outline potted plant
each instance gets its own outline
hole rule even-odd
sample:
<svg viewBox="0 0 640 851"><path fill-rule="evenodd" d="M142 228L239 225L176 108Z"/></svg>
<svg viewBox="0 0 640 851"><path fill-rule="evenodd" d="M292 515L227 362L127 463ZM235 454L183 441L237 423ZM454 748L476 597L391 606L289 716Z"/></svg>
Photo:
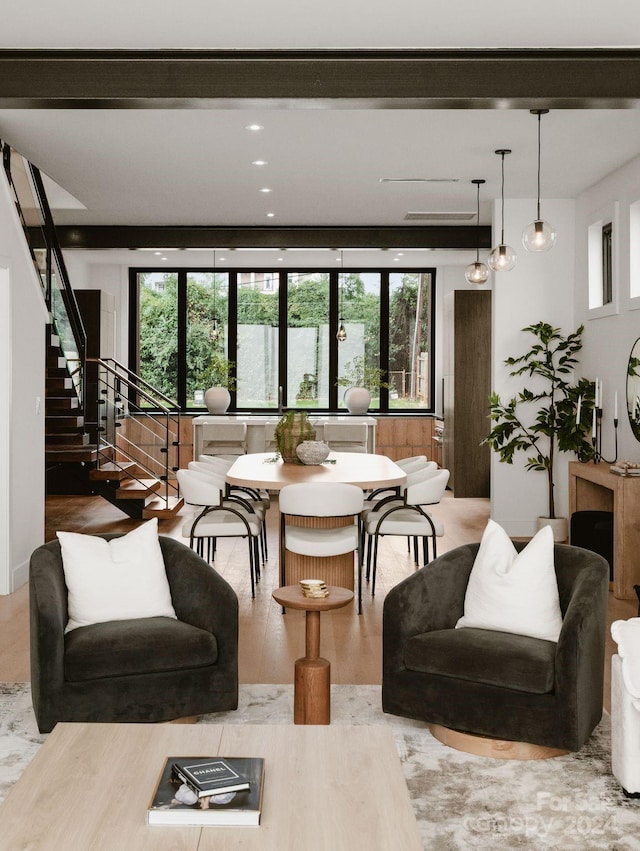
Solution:
<svg viewBox="0 0 640 851"><path fill-rule="evenodd" d="M275 429L274 436L279 454L285 463L299 463L296 451L298 445L305 441L315 441L315 429L309 421L307 412L302 410L289 410L280 419Z"/></svg>
<svg viewBox="0 0 640 851"><path fill-rule="evenodd" d="M515 452L523 451L528 453L526 469L546 473L548 504L546 517L539 520L539 525L549 522L554 528L554 539L566 540L566 518L556 518L554 494L554 472L557 452L574 452L581 462L593 458L594 448L587 438L591 426L594 400L594 383L582 377L577 383L570 383L577 362L576 355L582 347L583 325L565 338L559 329L541 321L522 330L533 335L535 341L527 352L515 358L507 358L504 363L512 368L511 376L525 375L537 379L504 404L496 393L490 395L490 417L494 425L485 441L500 457L501 462L512 463Z"/></svg>
<svg viewBox="0 0 640 851"><path fill-rule="evenodd" d="M371 399L371 389L388 388L389 384L385 380L385 372L379 368L367 366L364 356L358 355L345 364L343 373L336 382L338 386L343 386L347 388L343 396L345 404L351 414L364 414L368 409Z"/></svg>
<svg viewBox="0 0 640 851"><path fill-rule="evenodd" d="M235 391L236 383L234 369L236 364L219 353L214 353L206 370L203 374L204 384L209 386L204 395L206 406L210 414L225 414L231 401L230 391Z"/></svg>

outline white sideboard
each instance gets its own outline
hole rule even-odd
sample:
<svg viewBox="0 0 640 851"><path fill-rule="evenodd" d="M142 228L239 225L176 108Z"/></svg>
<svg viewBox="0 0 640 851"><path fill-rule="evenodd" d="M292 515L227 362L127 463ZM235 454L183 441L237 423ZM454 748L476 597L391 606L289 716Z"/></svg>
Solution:
<svg viewBox="0 0 640 851"><path fill-rule="evenodd" d="M193 457L196 461L199 455L207 454L207 441L215 439L215 430L216 424L233 422L242 422L247 424L247 451L250 453L265 452L265 424L276 424L279 420L279 416L230 414L228 415L206 415L194 417L192 421L193 433ZM337 422L343 421L355 424L367 424L367 451L375 454L376 442L376 431L377 421L374 417L343 415L312 415L308 418L316 430L316 439L322 440L324 433L324 425L326 421Z"/></svg>

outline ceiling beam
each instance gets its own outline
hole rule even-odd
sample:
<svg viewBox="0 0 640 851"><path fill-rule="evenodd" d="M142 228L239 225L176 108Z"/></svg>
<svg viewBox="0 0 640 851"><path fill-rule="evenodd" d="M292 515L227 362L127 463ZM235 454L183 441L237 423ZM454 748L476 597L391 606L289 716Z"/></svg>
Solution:
<svg viewBox="0 0 640 851"><path fill-rule="evenodd" d="M153 226L57 226L56 233L62 249L161 248L280 248L383 248L395 249L406 248L485 249L491 247L491 227L465 226L348 227L175 227ZM30 244L36 245L41 230L33 228L30 234Z"/></svg>
<svg viewBox="0 0 640 851"><path fill-rule="evenodd" d="M206 51L0 50L0 108L252 108L323 108L631 108L640 106L640 49L613 49L490 49L486 50Z"/></svg>

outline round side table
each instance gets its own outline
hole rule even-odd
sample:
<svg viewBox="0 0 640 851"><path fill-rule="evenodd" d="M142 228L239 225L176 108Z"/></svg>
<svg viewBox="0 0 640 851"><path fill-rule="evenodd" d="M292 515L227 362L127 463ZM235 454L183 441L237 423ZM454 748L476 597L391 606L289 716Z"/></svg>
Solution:
<svg viewBox="0 0 640 851"><path fill-rule="evenodd" d="M311 598L305 597L299 584L280 587L272 592L273 599L286 608L306 611L305 656L295 661L294 694L294 724L330 724L330 662L320 657L320 612L344 607L353 601L354 593L347 589L335 586L328 586L329 596L322 598Z"/></svg>

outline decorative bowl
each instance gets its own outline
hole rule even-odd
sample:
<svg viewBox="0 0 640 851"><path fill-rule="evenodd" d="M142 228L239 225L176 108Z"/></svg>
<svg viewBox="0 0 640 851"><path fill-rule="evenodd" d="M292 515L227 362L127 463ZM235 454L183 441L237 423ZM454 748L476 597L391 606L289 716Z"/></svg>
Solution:
<svg viewBox="0 0 640 851"><path fill-rule="evenodd" d="M304 441L296 447L296 453L301 462L306 465L318 465L324 462L328 457L330 450L329 446L325 443L321 441Z"/></svg>

